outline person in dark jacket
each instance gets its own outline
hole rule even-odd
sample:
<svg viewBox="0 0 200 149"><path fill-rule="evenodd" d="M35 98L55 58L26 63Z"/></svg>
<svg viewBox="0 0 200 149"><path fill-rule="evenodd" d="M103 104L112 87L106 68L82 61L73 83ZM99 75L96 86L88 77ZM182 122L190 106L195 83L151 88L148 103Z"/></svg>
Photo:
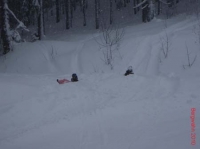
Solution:
<svg viewBox="0 0 200 149"><path fill-rule="evenodd" d="M77 82L78 80L78 78L76 74L74 72L72 75L71 82Z"/></svg>
<svg viewBox="0 0 200 149"><path fill-rule="evenodd" d="M125 74L124 75L126 76L130 74L134 74L132 68L132 66L129 66Z"/></svg>
<svg viewBox="0 0 200 149"><path fill-rule="evenodd" d="M63 84L71 82L77 82L78 80L78 78L76 74L74 72L72 75L71 81L66 79L57 79L57 81L59 84Z"/></svg>

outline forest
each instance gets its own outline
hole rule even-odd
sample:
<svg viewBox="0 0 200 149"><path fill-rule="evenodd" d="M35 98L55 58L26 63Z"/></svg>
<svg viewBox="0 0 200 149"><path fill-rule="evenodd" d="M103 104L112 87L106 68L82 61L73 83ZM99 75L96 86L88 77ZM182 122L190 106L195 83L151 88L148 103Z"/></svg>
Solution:
<svg viewBox="0 0 200 149"><path fill-rule="evenodd" d="M162 13L166 15L166 19L176 14L177 9L177 5L179 2L179 0L1 0L0 5L0 13L1 19L0 24L1 28L1 49L0 47L1 54L6 54L12 50L12 42L33 41L37 40L41 40L47 34L46 30L50 30L48 25L51 20L51 26L55 26L61 23L65 25L65 30L69 30L80 26L91 26L92 28L99 29L104 28L111 25L118 25L119 23L120 14L127 10L130 16L131 13L133 21L140 15L141 21L145 23L151 21L154 17L159 15ZM195 4L189 0L185 3ZM27 41L27 34L30 37ZM74 22L75 19L80 21ZM195 0L191 1L199 2Z"/></svg>

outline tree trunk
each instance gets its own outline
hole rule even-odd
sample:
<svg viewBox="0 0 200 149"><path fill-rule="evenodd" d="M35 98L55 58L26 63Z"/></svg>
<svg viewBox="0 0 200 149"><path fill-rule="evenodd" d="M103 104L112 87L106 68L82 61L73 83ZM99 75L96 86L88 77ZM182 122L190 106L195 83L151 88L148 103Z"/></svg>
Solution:
<svg viewBox="0 0 200 149"><path fill-rule="evenodd" d="M61 4L62 8L62 14L66 13L65 12L65 1L62 1L62 6Z"/></svg>
<svg viewBox="0 0 200 149"><path fill-rule="evenodd" d="M43 26L44 28L43 23L43 0L39 0L39 5L40 5L37 12L39 13L37 14L38 20L38 34L39 40L43 40L42 39L44 35L44 30Z"/></svg>
<svg viewBox="0 0 200 149"><path fill-rule="evenodd" d="M136 0L136 1L137 6L140 2L140 0ZM140 9L140 7L137 7L137 13Z"/></svg>
<svg viewBox="0 0 200 149"><path fill-rule="evenodd" d="M75 11L77 6L76 5L76 0L73 0L72 4L73 6L73 10Z"/></svg>
<svg viewBox="0 0 200 149"><path fill-rule="evenodd" d="M160 1L158 0L158 15L160 15Z"/></svg>
<svg viewBox="0 0 200 149"><path fill-rule="evenodd" d="M50 0L50 13L52 17L54 15L53 6L54 8L53 1L53 0Z"/></svg>
<svg viewBox="0 0 200 149"><path fill-rule="evenodd" d="M149 4L147 0L143 5L142 3L142 9L143 7L142 12L142 20L144 23L147 22L148 18L148 6Z"/></svg>
<svg viewBox="0 0 200 149"><path fill-rule="evenodd" d="M73 10L72 1L70 0L70 26L72 27L73 14Z"/></svg>
<svg viewBox="0 0 200 149"><path fill-rule="evenodd" d="M56 0L56 23L60 22L60 9L59 6L60 8L59 4L59 0Z"/></svg>
<svg viewBox="0 0 200 149"><path fill-rule="evenodd" d="M80 5L80 9L81 13L83 9L82 5L84 4L82 4L83 0L79 0Z"/></svg>
<svg viewBox="0 0 200 149"><path fill-rule="evenodd" d="M136 0L133 0L133 6L136 7ZM134 8L134 14L137 14L137 8Z"/></svg>
<svg viewBox="0 0 200 149"><path fill-rule="evenodd" d="M45 35L45 21L44 8L42 4L42 19L43 31L43 35ZM43 1L44 0L42 0L42 1ZM48 12L47 11L47 13L48 13Z"/></svg>
<svg viewBox="0 0 200 149"><path fill-rule="evenodd" d="M29 24L28 23L29 27L31 24L31 20L34 20L34 14L31 10L33 9L33 5L29 4L29 12L28 16L29 22L28 20Z"/></svg>
<svg viewBox="0 0 200 149"><path fill-rule="evenodd" d="M124 1L123 4L124 2L124 7L126 7L126 0L124 0Z"/></svg>
<svg viewBox="0 0 200 149"><path fill-rule="evenodd" d="M84 18L83 22L83 26L86 26L86 0L83 0L83 16Z"/></svg>
<svg viewBox="0 0 200 149"><path fill-rule="evenodd" d="M113 20L113 16L112 13L113 15L112 4L112 0L110 0L110 24L112 24Z"/></svg>
<svg viewBox="0 0 200 149"><path fill-rule="evenodd" d="M9 25L9 18L8 13L5 7L7 6L7 0L0 0L0 17L3 17L0 20L1 37L2 41L3 49L3 54L7 54L11 49L11 43L10 38L8 33L9 31L10 26Z"/></svg>
<svg viewBox="0 0 200 149"><path fill-rule="evenodd" d="M99 0L95 0L95 19L96 29L99 29Z"/></svg>
<svg viewBox="0 0 200 149"><path fill-rule="evenodd" d="M65 0L65 4L66 18L66 29L69 29L70 28L69 23L69 0Z"/></svg>

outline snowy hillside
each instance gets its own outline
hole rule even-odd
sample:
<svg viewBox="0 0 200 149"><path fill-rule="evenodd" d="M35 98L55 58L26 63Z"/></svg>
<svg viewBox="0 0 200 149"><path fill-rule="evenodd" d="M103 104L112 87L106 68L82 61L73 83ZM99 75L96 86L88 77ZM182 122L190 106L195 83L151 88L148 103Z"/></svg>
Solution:
<svg viewBox="0 0 200 149"><path fill-rule="evenodd" d="M120 46L120 51L115 57L113 70L102 61L102 52L96 41L100 39L101 34L93 31L78 34L78 30L74 35L72 30L70 36L64 33L53 36L47 36L45 40L32 43L20 43L15 45L15 50L0 59L0 149L7 149L123 149L187 149L192 148L196 149L200 147L199 135L200 133L200 117L199 113L200 103L200 71L199 67L200 61L200 44L198 41L198 23L195 17L180 15L168 20L155 19L149 23L136 25L124 25L125 34ZM196 108L195 123L196 145L191 146L191 108ZM78 74L79 82L60 85L55 80L64 78L70 79L73 72ZM133 66L133 70L135 74L126 77L123 75L128 66ZM162 47L166 45L166 38L169 48L167 58L164 58ZM195 59L192 66L188 67L188 51L191 62Z"/></svg>

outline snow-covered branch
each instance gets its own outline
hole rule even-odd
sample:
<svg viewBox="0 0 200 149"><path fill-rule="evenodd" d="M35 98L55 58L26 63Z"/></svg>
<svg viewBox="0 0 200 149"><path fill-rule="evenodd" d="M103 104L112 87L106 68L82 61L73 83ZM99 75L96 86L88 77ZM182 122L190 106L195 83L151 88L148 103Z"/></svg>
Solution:
<svg viewBox="0 0 200 149"><path fill-rule="evenodd" d="M147 3L146 5L141 8L142 9L146 8L148 5Z"/></svg>
<svg viewBox="0 0 200 149"><path fill-rule="evenodd" d="M40 8L40 5L38 0L34 0L33 3L33 5Z"/></svg>
<svg viewBox="0 0 200 149"><path fill-rule="evenodd" d="M27 31L29 31L25 25L24 24L24 23L19 20L16 16L9 8L7 4L5 4L5 9L9 10L8 11L15 19L19 24L18 25L16 28L16 29L21 27L22 28Z"/></svg>
<svg viewBox="0 0 200 149"><path fill-rule="evenodd" d="M139 7L147 1L148 0L144 0L144 1L138 4L134 7L132 8L138 8Z"/></svg>

